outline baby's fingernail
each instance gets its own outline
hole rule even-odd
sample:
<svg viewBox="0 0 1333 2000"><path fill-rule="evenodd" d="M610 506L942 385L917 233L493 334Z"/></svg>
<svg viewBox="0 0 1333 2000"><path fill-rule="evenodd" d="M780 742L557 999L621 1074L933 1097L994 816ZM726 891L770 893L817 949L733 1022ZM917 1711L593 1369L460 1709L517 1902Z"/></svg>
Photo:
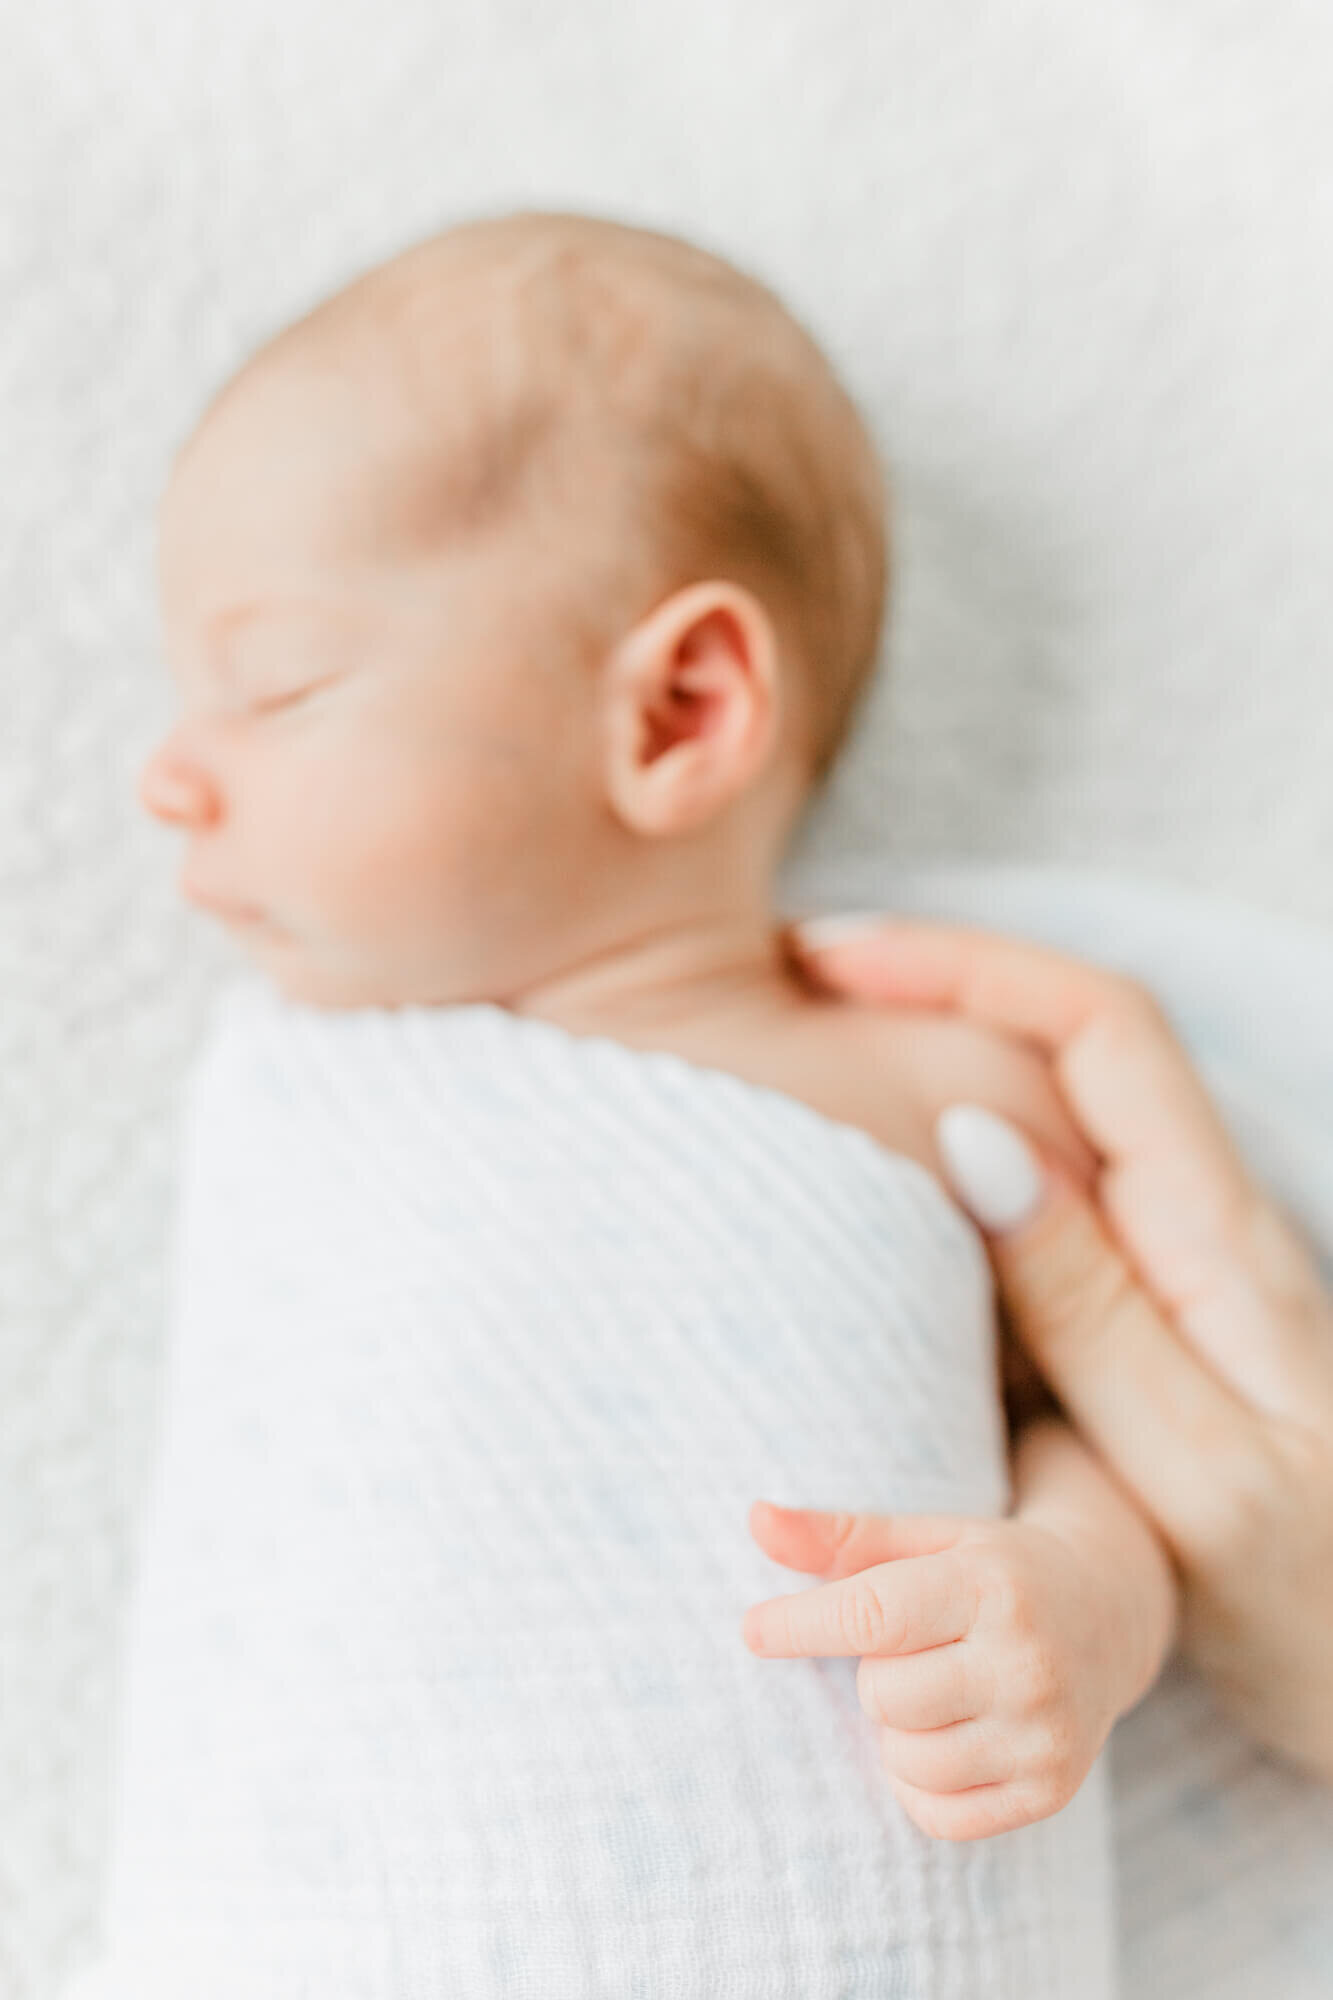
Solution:
<svg viewBox="0 0 1333 2000"><path fill-rule="evenodd" d="M884 920L884 912L871 911L828 914L799 921L792 925L792 931L804 949L816 952L847 942L878 927Z"/></svg>
<svg viewBox="0 0 1333 2000"><path fill-rule="evenodd" d="M948 1107L936 1120L936 1138L950 1181L961 1200L983 1227L995 1230L1009 1230L1027 1219L1039 1204L1044 1188L1044 1176L1034 1153L1016 1127L983 1107L966 1103Z"/></svg>

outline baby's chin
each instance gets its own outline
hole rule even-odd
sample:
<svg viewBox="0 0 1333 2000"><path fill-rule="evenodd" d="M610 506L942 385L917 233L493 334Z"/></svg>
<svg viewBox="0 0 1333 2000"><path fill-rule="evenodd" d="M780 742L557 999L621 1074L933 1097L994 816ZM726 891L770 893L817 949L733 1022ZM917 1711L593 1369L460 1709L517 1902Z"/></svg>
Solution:
<svg viewBox="0 0 1333 2000"><path fill-rule="evenodd" d="M244 940L244 955L259 975L287 1003L328 1011L461 1004L464 996L429 990L430 981L404 973L402 969L370 962L345 967L330 962L304 945L303 940L273 923L250 927Z"/></svg>

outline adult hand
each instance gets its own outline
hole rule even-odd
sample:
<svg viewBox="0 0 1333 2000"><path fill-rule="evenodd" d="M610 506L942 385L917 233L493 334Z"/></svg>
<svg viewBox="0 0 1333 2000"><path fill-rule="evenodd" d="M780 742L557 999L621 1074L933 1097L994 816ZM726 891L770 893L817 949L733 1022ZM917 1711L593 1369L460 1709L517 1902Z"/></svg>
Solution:
<svg viewBox="0 0 1333 2000"><path fill-rule="evenodd" d="M1182 1582L1181 1641L1223 1702L1259 1741L1333 1780L1333 1305L1308 1244L1250 1178L1214 1106L1154 998L1136 983L1045 948L964 927L917 920L860 919L809 926L792 934L792 951L816 984L859 1000L950 1010L1030 1043L1047 1056L1066 1103L1102 1160L1093 1204L1057 1160L983 1109L955 1106L941 1116L937 1138L956 1192L985 1232L1006 1317L1075 1423L1148 1511L1177 1564Z"/></svg>

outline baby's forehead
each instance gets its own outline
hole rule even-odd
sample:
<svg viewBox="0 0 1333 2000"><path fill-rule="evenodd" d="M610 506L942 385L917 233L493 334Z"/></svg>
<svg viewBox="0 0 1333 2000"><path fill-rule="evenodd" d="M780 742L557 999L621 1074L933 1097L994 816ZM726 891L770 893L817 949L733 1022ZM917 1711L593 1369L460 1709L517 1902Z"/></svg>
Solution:
<svg viewBox="0 0 1333 2000"><path fill-rule="evenodd" d="M438 452L501 439L511 458L538 428L581 417L627 447L647 430L660 440L711 376L730 376L746 353L772 355L776 337L795 331L780 303L762 288L691 246L630 229L600 228L590 244L535 232L524 256L516 253L511 232L496 228L452 232L367 273L276 336L245 363L205 412L199 433L259 387L281 404L308 403L317 386L340 387L357 398L359 427L370 444L390 439ZM787 356L787 374L793 400L810 386Z"/></svg>
<svg viewBox="0 0 1333 2000"><path fill-rule="evenodd" d="M614 586L635 559L648 567L657 540L691 546L707 564L713 523L747 512L734 461L737 430L754 436L818 422L823 359L767 290L689 245L611 227L588 242L556 231L466 231L429 243L365 275L259 349L213 400L177 462L163 508L164 564L173 504L203 515L206 535L220 514L240 533L263 527L275 549L310 537L349 553L434 549L493 527L534 531L581 563L595 542L596 560Z"/></svg>
<svg viewBox="0 0 1333 2000"><path fill-rule="evenodd" d="M356 365L311 342L241 372L211 404L178 453L162 491L158 509L159 559L168 566L205 552L209 543L223 535L236 544L262 543L274 550L302 550L316 540L332 556L385 549L440 481L440 449L448 444L405 395L393 352L358 358Z"/></svg>

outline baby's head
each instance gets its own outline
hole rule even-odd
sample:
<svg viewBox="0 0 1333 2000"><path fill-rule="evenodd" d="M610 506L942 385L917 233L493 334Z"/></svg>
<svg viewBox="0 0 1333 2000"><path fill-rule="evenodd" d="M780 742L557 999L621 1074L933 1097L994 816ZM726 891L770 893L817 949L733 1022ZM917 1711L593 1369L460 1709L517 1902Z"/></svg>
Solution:
<svg viewBox="0 0 1333 2000"><path fill-rule="evenodd" d="M140 778L142 803L189 834L185 893L263 914L235 932L288 996L328 1007L507 999L639 936L766 909L774 867L803 798L830 761L876 653L884 598L884 505L880 467L854 407L812 341L768 290L715 257L665 235L591 218L533 213L471 223L419 244L371 271L268 342L218 394L176 461L161 508L160 560L165 644L183 711Z"/></svg>

